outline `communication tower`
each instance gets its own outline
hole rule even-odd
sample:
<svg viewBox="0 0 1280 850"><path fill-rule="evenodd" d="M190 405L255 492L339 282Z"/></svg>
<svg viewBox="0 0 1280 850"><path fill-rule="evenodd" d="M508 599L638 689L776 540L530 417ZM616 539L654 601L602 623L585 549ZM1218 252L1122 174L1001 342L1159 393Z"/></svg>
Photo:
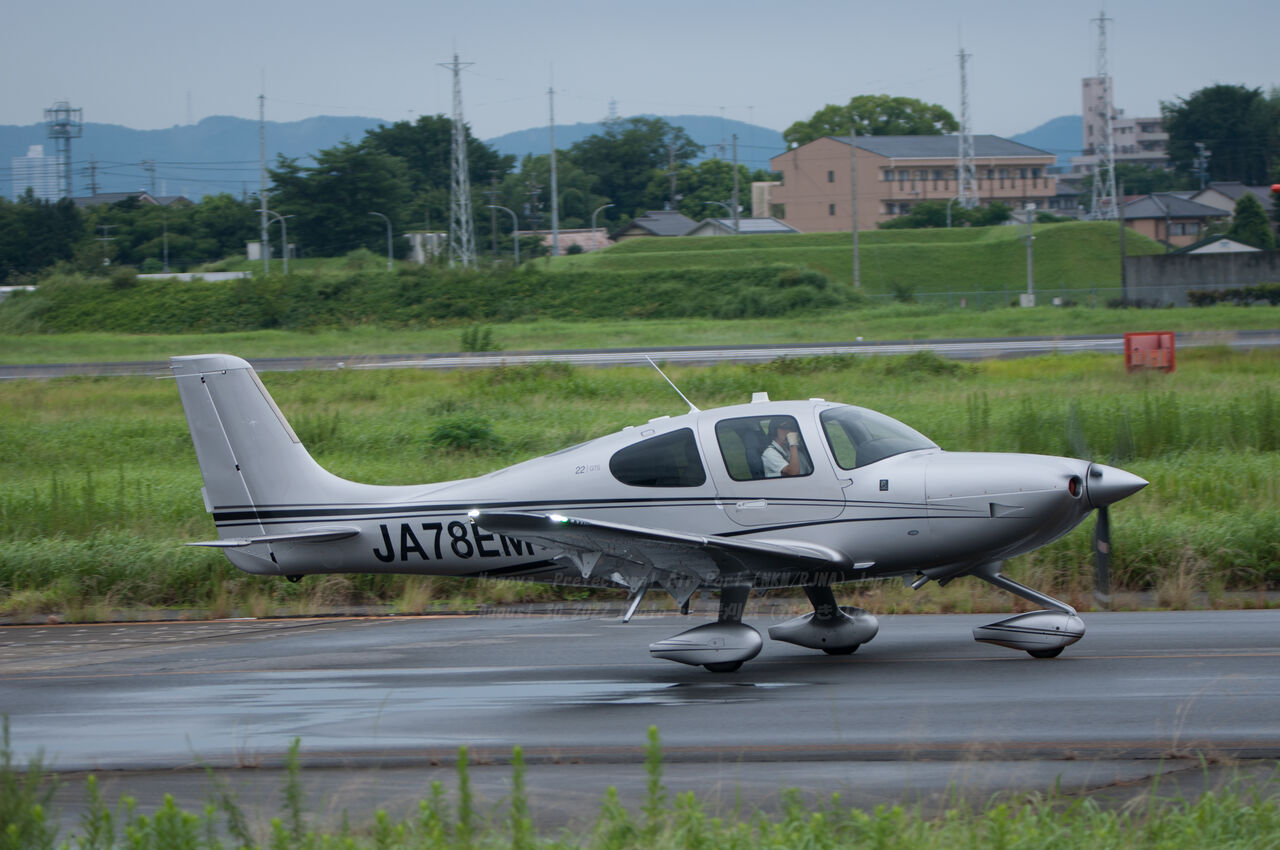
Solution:
<svg viewBox="0 0 1280 850"><path fill-rule="evenodd" d="M961 208L970 209L978 205L978 198L974 160L975 156L970 118L967 79L967 61L971 56L961 46L959 61L961 97L959 147L957 166L957 200Z"/></svg>
<svg viewBox="0 0 1280 850"><path fill-rule="evenodd" d="M61 161L59 178L61 183L62 197L72 198L71 139L81 138L83 130L81 108L71 108L67 101L58 101L52 107L45 110L45 120L48 126L48 137L54 141L57 156Z"/></svg>
<svg viewBox="0 0 1280 850"><path fill-rule="evenodd" d="M440 63L440 66L451 70L453 74L453 93L451 177L451 207L449 241L450 265L475 266L474 228L472 214L467 157L467 133L463 118L461 79L461 70L475 63L462 63L455 52L452 63Z"/></svg>
<svg viewBox="0 0 1280 850"><path fill-rule="evenodd" d="M1115 157L1113 135L1114 108L1111 79L1108 74L1106 25L1111 19L1107 18L1104 11L1100 11L1098 18L1092 20L1098 24L1097 75L1099 82L1099 99L1098 110L1102 117L1102 132L1103 138L1094 175L1090 218L1095 219L1117 219L1119 215L1115 169Z"/></svg>

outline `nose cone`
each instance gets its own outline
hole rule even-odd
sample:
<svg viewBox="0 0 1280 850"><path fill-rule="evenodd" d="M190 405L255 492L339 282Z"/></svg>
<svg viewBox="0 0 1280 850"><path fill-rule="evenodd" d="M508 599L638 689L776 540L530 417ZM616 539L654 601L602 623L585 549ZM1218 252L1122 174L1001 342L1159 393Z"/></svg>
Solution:
<svg viewBox="0 0 1280 850"><path fill-rule="evenodd" d="M1089 503L1097 509L1121 500L1137 492L1150 483L1133 474L1120 469L1100 464L1092 463L1089 468L1086 486L1086 492Z"/></svg>

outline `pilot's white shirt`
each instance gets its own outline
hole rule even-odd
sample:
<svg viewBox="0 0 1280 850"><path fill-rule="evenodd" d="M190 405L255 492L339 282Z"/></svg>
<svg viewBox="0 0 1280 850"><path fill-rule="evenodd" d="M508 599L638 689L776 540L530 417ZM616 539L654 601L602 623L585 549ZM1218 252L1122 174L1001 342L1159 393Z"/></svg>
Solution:
<svg viewBox="0 0 1280 850"><path fill-rule="evenodd" d="M774 440L766 448L761 456L762 466L766 478L782 477L782 471L789 463L789 449L785 449ZM811 472L801 455L799 455L801 468L799 474L803 475Z"/></svg>

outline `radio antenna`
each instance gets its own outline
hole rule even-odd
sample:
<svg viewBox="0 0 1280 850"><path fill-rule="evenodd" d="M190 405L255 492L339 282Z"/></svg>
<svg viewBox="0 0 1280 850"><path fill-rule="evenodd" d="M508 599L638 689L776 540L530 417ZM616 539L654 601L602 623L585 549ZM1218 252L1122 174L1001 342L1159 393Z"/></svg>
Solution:
<svg viewBox="0 0 1280 850"><path fill-rule="evenodd" d="M696 413L701 411L695 406L680 390L668 376L663 371L649 355L645 355L645 358L650 364L655 369L690 408L689 413Z"/></svg>

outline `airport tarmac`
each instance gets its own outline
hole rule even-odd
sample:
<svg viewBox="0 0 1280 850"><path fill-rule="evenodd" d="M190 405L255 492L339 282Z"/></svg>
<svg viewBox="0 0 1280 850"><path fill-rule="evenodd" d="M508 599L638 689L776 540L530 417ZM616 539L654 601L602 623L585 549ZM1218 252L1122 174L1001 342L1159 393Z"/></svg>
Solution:
<svg viewBox="0 0 1280 850"><path fill-rule="evenodd" d="M198 805L210 791L205 766L266 810L278 803L285 752L297 737L312 810L322 812L414 809L433 781L452 783L458 746L468 746L477 795L495 805L509 792L512 747L525 752L535 813L544 826L592 818L605 788L613 784L632 805L643 799L645 742L649 725L660 729L670 791L694 790L720 810L777 803L781 788L795 788L814 799L839 791L845 804L940 803L956 796L980 801L999 791L1050 790L1106 795L1142 788L1159 771L1198 788L1244 769L1254 780L1271 776L1280 751L1280 610L1087 613L1085 638L1054 660L972 642L971 629L1006 615L883 615L879 636L850 657L832 657L768 640L761 655L734 674L718 674L649 658L646 645L696 624L697 618L639 615L628 625L611 618L566 615L341 618L0 627L0 712L9 717L13 752L20 761L38 754L67 780L57 799L65 822L83 806L83 774L96 772L109 800L130 792L145 810L171 791L184 805ZM747 621L763 631L775 617L749 611Z"/></svg>

